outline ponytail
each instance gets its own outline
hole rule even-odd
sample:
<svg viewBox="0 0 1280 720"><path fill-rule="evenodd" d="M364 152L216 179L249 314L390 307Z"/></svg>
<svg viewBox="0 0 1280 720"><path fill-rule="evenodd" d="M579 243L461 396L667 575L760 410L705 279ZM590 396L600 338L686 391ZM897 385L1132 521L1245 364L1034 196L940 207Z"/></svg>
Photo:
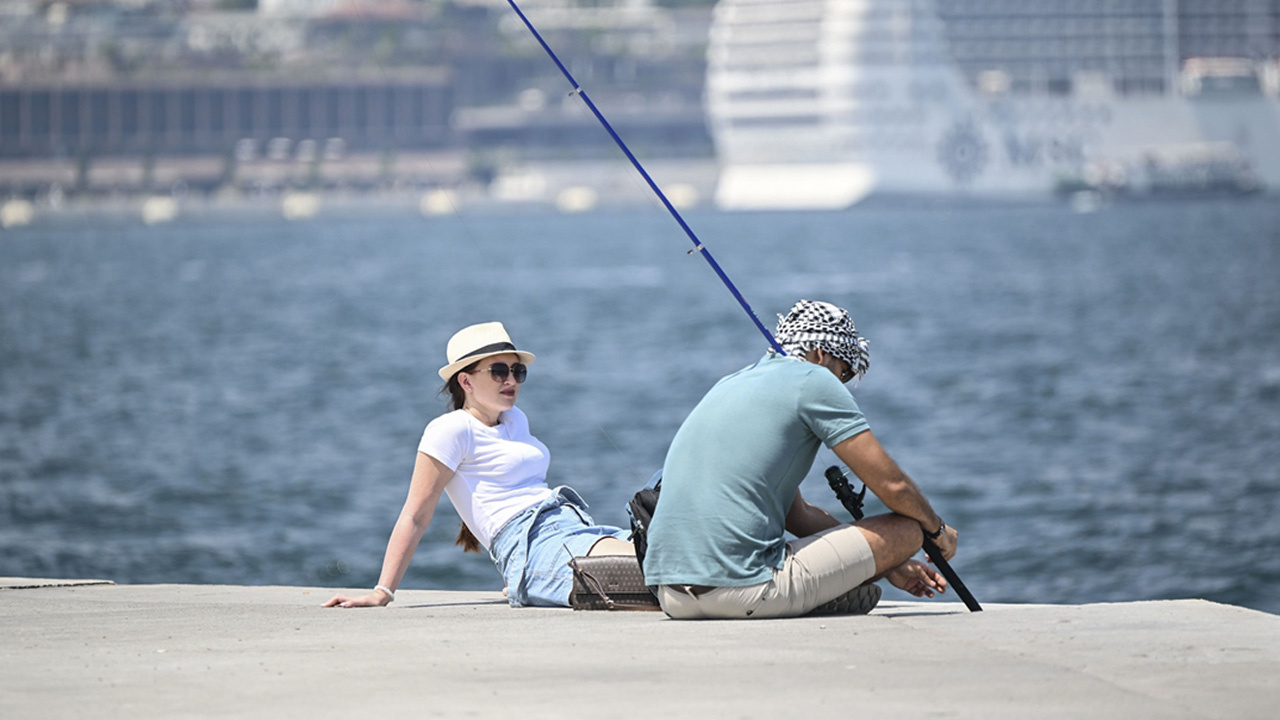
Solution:
<svg viewBox="0 0 1280 720"><path fill-rule="evenodd" d="M479 541L470 530L464 521L460 526L459 532L454 544L463 548L463 553L467 552L480 553L482 547Z"/></svg>

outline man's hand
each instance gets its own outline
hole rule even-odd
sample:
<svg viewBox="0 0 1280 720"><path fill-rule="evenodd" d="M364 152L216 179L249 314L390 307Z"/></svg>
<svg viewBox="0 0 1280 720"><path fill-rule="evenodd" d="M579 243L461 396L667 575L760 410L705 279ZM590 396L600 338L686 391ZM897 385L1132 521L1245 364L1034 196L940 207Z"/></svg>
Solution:
<svg viewBox="0 0 1280 720"><path fill-rule="evenodd" d="M954 528L947 526L939 537L931 541L938 547L941 552L944 559L949 561L956 555L958 540L958 533Z"/></svg>
<svg viewBox="0 0 1280 720"><path fill-rule="evenodd" d="M885 579L894 586L918 597L934 597L935 593L945 593L947 585L945 578L941 574L925 563L914 560L909 560L885 573Z"/></svg>

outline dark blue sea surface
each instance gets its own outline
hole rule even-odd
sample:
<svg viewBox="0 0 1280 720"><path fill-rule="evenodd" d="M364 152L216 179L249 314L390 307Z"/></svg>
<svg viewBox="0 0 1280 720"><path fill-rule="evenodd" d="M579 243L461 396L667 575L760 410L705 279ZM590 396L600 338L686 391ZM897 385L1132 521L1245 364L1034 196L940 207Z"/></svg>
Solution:
<svg viewBox="0 0 1280 720"><path fill-rule="evenodd" d="M125 221L51 221L0 234L0 576L103 577L120 582L287 584L368 587L375 583L388 534L403 501L422 427L445 408L436 374L447 338L465 324L499 319L538 359L519 398L536 434L553 450L550 482L577 486L602 522L624 524L623 503L659 465L681 419L718 377L757 359L766 342L668 216L657 210L621 214L469 216L441 219L375 214L292 223L266 218L206 218L153 227ZM981 601L1070 603L1196 597L1280 611L1280 205L1261 200L1120 205L1082 216L1057 205L982 207L866 207L830 214L690 214L688 219L767 325L801 296L846 305L872 346L872 369L855 394L879 438L962 536L955 566ZM452 548L457 516L445 502L413 561L404 586L498 590L502 582L487 560ZM835 457L824 450L804 488L805 496L841 514L820 473Z"/></svg>

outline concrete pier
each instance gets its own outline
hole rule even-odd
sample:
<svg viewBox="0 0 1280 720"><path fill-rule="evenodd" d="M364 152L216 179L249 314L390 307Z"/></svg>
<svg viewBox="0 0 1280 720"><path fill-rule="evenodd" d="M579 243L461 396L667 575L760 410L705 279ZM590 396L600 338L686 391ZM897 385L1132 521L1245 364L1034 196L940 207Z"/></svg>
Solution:
<svg viewBox="0 0 1280 720"><path fill-rule="evenodd" d="M319 606L335 591L321 588L111 584L101 581L0 578L0 718L414 718L433 717L526 718L1075 718L1104 719L1275 718L1280 707L1280 616L1197 600L1061 606L993 604L973 615L957 602L883 602L871 615L734 622L677 622L651 612L578 612L556 609L511 609L497 592L402 591L387 609L326 609Z"/></svg>

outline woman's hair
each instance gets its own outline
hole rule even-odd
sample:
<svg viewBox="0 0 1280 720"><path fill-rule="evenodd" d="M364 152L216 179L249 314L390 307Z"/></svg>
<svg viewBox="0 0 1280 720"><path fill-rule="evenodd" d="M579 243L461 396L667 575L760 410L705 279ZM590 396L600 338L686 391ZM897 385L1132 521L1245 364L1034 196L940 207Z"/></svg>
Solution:
<svg viewBox="0 0 1280 720"><path fill-rule="evenodd" d="M481 361L477 361L460 370L452 376L442 388L440 394L449 394L449 406L454 410L461 410L465 403L466 395L458 380L458 376L462 373L472 371ZM464 552L470 552L479 553L482 548L481 544L463 521L454 544L462 547Z"/></svg>
<svg viewBox="0 0 1280 720"><path fill-rule="evenodd" d="M458 378L460 374L473 371L480 361L477 361L465 367L454 373L441 389L439 394L449 396L448 406L453 410L459 410L463 408L466 398L465 392L461 386Z"/></svg>
<svg viewBox="0 0 1280 720"><path fill-rule="evenodd" d="M480 553L482 548L481 544L468 527L465 522L461 522L459 532L454 544L462 547L464 552Z"/></svg>

